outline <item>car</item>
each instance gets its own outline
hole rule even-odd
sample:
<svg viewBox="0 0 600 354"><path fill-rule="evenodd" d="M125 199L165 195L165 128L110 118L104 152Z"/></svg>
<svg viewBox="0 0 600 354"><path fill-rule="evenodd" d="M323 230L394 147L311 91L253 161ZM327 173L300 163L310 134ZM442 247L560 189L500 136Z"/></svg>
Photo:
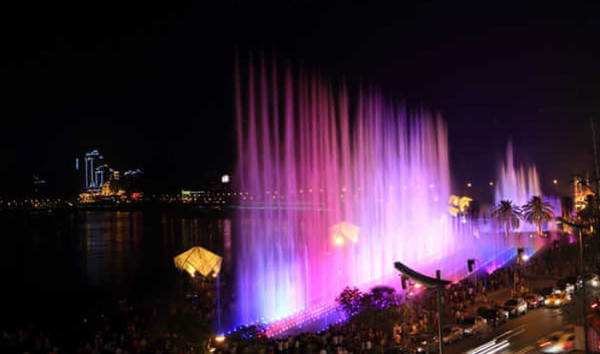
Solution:
<svg viewBox="0 0 600 354"><path fill-rule="evenodd" d="M510 299L505 302L504 307L508 311L510 316L515 317L526 314L528 306L526 302L523 298L517 298L515 299Z"/></svg>
<svg viewBox="0 0 600 354"><path fill-rule="evenodd" d="M559 292L547 297L544 302L545 306L550 307L559 307L568 304L570 301L570 297L567 293L563 292Z"/></svg>
<svg viewBox="0 0 600 354"><path fill-rule="evenodd" d="M570 351L574 349L575 341L575 333L568 331L557 331L552 333L538 342L538 345L541 351L547 353L553 353L566 352Z"/></svg>
<svg viewBox="0 0 600 354"><path fill-rule="evenodd" d="M484 313L483 311L482 317L487 320L486 321L489 325L496 326L507 321L508 317L506 313L506 311L502 311L498 309L490 309L488 308Z"/></svg>
<svg viewBox="0 0 600 354"><path fill-rule="evenodd" d="M481 316L471 317L466 317L463 322L462 325L464 335L472 336L486 331L488 327L486 319Z"/></svg>
<svg viewBox="0 0 600 354"><path fill-rule="evenodd" d="M542 295L534 293L528 293L530 294L526 294L523 298L526 302L528 306L529 309L537 308L544 305L544 298Z"/></svg>
<svg viewBox="0 0 600 354"><path fill-rule="evenodd" d="M575 290L581 289L583 285L583 279L581 275L576 275L578 276L568 276L562 279L566 282L566 283L574 286L575 288Z"/></svg>
<svg viewBox="0 0 600 354"><path fill-rule="evenodd" d="M510 314L508 310L502 306L498 305L497 305L493 308L496 309L503 320L508 320L510 316Z"/></svg>
<svg viewBox="0 0 600 354"><path fill-rule="evenodd" d="M443 336L443 343L446 344L451 344L463 338L464 330L458 326L451 326L449 327L445 327L442 332Z"/></svg>
<svg viewBox="0 0 600 354"><path fill-rule="evenodd" d="M572 294L574 293L576 289L577 279L576 277L565 277L557 282L557 286L556 288L561 291L563 291L571 295Z"/></svg>
<svg viewBox="0 0 600 354"><path fill-rule="evenodd" d="M600 279L598 275L596 274L586 274L583 276L583 280L586 286L595 288L600 287Z"/></svg>
<svg viewBox="0 0 600 354"><path fill-rule="evenodd" d="M596 311L600 311L600 298L598 298L596 299L590 303L590 309Z"/></svg>

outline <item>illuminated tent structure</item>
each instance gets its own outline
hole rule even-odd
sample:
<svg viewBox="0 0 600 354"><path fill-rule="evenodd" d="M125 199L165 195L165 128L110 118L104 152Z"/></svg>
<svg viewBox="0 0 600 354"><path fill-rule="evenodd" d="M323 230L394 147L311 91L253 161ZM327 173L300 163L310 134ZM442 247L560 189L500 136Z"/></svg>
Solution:
<svg viewBox="0 0 600 354"><path fill-rule="evenodd" d="M192 248L174 257L174 262L176 267L181 270L184 270L190 274L193 278L196 272L207 278L209 276L217 277L220 271L222 263L222 257L219 256L201 247L192 247Z"/></svg>
<svg viewBox="0 0 600 354"><path fill-rule="evenodd" d="M359 232L360 228L357 226L344 221L341 222L334 225L330 228L330 233L334 239L344 237L346 238L354 243L358 243Z"/></svg>

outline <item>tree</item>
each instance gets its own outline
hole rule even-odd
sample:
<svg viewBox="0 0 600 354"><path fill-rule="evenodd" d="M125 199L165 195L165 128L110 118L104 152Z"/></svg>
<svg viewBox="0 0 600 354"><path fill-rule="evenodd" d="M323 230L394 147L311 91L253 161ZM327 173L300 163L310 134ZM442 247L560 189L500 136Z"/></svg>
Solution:
<svg viewBox="0 0 600 354"><path fill-rule="evenodd" d="M588 226L594 225L598 217L599 213L599 208L597 200L594 195L587 195L585 202L585 207L578 212L578 216L581 220L582 224Z"/></svg>
<svg viewBox="0 0 600 354"><path fill-rule="evenodd" d="M506 230L506 238L509 234L511 229L518 229L520 225L521 213L519 207L514 205L511 200L503 200L495 206L493 211L491 215L493 220L498 223L500 227L504 226Z"/></svg>
<svg viewBox="0 0 600 354"><path fill-rule="evenodd" d="M545 202L538 196L534 196L522 207L523 215L524 219L529 223L537 225L536 226L538 236L542 234L542 223L552 220L553 216L553 208L550 204Z"/></svg>
<svg viewBox="0 0 600 354"><path fill-rule="evenodd" d="M371 299L372 306L381 309L383 309L399 305L397 299L394 288L386 286L378 286L371 289L371 295L370 299Z"/></svg>
<svg viewBox="0 0 600 354"><path fill-rule="evenodd" d="M361 301L364 295L358 288L345 287L341 293L336 299L337 304L339 305L346 314L348 318L357 315L361 310Z"/></svg>

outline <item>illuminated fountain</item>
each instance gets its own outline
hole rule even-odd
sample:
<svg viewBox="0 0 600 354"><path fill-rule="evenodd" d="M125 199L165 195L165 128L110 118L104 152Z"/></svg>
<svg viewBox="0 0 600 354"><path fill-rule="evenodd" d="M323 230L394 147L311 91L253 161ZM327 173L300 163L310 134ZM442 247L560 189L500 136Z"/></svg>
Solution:
<svg viewBox="0 0 600 354"><path fill-rule="evenodd" d="M497 204L502 200L511 200L517 206L522 207L533 196L542 196L538 174L535 166L515 166L512 142L508 142L506 152L506 161L501 165L496 186L495 199Z"/></svg>
<svg viewBox="0 0 600 354"><path fill-rule="evenodd" d="M256 67L251 61L247 73L242 75L236 66L236 105L238 156L235 183L242 195L237 217L236 278L236 297L234 325L261 322L277 325L283 330L299 325L312 316L318 316L330 309L336 296L348 285L365 287L399 278L393 264L398 260L426 274L442 269L446 278L457 279L465 275L466 259L475 257L483 263L498 254L496 243L475 237L470 233L454 233L448 210L449 188L450 184L446 125L443 120L423 110L411 110L386 100L377 91L361 90L352 96L343 84L334 88L331 83L316 75L304 74L293 75L289 66L280 73L275 65L266 66L263 58Z"/></svg>
<svg viewBox="0 0 600 354"><path fill-rule="evenodd" d="M520 165L516 166L514 159L514 155L512 143L508 142L506 152L506 161L501 164L498 177L498 183L496 184L495 199L496 205L502 200L508 200L512 201L514 205L520 208L527 203L532 196L539 196L552 205L556 215L560 215L560 207L559 198L547 196L543 196L540 186L540 180L535 165L527 166ZM534 225L522 221L518 231L533 231L536 229ZM553 221L544 227L550 230L557 230L556 224Z"/></svg>

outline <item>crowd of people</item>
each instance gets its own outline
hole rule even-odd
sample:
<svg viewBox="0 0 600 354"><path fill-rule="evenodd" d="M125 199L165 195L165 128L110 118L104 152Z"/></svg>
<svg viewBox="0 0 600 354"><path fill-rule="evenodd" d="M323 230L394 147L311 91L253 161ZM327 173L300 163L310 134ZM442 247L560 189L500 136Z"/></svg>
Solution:
<svg viewBox="0 0 600 354"><path fill-rule="evenodd" d="M438 320L436 291L432 289L424 289L416 294L409 296L398 294L400 301L396 309L389 309L391 316L400 319L392 327L384 330L371 328L351 320L342 325L334 325L319 333L305 333L280 339L265 339L261 351L267 353L361 354L372 353L382 353L385 349L396 348L400 351L407 350L416 339L425 338L432 339L437 335ZM495 299L499 293L504 298L521 296L538 289L533 289L531 282L534 278L556 279L568 275L576 274L577 266L569 252L573 249L565 250L555 245L548 250L528 260L497 269L490 273L476 279L474 275L448 286L443 293L444 324L459 325L469 316L476 316L476 309L481 306L491 307L498 305ZM254 351L244 351L244 342L224 343L216 349L217 353L242 353Z"/></svg>
<svg viewBox="0 0 600 354"><path fill-rule="evenodd" d="M60 328L42 329L31 324L7 329L0 331L0 353L90 353L94 354L109 353L205 353L207 341L211 334L216 311L214 291L209 289L201 296L193 284L185 299L155 299L149 303L140 302L135 305L120 299L118 305L106 312L97 308L90 308L73 323Z"/></svg>

